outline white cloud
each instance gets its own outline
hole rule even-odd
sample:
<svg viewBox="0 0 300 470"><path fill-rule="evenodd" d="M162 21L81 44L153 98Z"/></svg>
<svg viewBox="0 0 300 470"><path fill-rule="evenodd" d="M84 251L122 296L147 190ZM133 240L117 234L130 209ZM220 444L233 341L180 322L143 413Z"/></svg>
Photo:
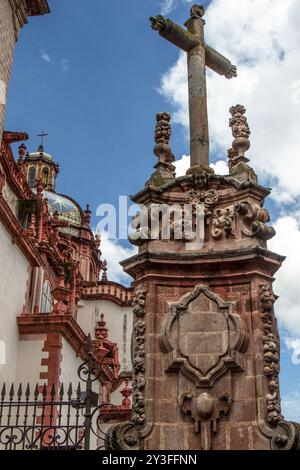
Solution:
<svg viewBox="0 0 300 470"><path fill-rule="evenodd" d="M174 0L163 0L161 4L161 13L162 15L166 15L170 13L173 9L175 6L175 4Z"/></svg>
<svg viewBox="0 0 300 470"><path fill-rule="evenodd" d="M262 176L278 182L275 199L291 200L300 195L300 160L297 156L300 145L299 118L300 104L294 95L299 93L296 85L300 77L300 51L299 47L300 31L298 27L300 16L300 2L296 0L243 0L213 0L206 13L206 34L207 42L238 65L239 77L229 81L212 72L208 71L208 85L210 130L212 146L220 159L224 158L226 149L231 145L232 138L228 125L228 110L230 106L239 103L246 105L249 123L252 131L252 149L248 153L254 167ZM174 121L188 127L187 100L187 85L186 58L183 52L177 62L163 77L160 91L174 106L175 112L173 117Z"/></svg>
<svg viewBox="0 0 300 470"><path fill-rule="evenodd" d="M52 63L52 61L49 55L43 51L41 57L41 59L48 63Z"/></svg>
<svg viewBox="0 0 300 470"><path fill-rule="evenodd" d="M285 342L287 347L291 353L292 354L291 359L292 357L292 363L295 365L300 365L300 339L295 338L291 338L287 337L289 338L285 338Z"/></svg>
<svg viewBox="0 0 300 470"><path fill-rule="evenodd" d="M175 161L174 163L176 170L176 175L177 177L185 175L187 171L190 166L190 156L184 155L183 155L181 159ZM216 174L221 175L225 175L229 173L229 170L227 165L225 161L224 160L220 160L215 163L211 163L210 165L214 170Z"/></svg>
<svg viewBox="0 0 300 470"><path fill-rule="evenodd" d="M193 1L195 0L162 0L160 5L161 7L160 13L163 15L167 15L172 11L181 3L188 4L192 2L196 3Z"/></svg>
<svg viewBox="0 0 300 470"><path fill-rule="evenodd" d="M109 239L107 234L103 234L101 237L101 243L102 259L106 259L108 263L108 276L109 280L125 284L130 284L132 278L125 273L119 263L119 262L124 260L130 257L135 255L137 251L136 247L129 247L127 248L121 245L116 241Z"/></svg>
<svg viewBox="0 0 300 470"><path fill-rule="evenodd" d="M300 280L300 232L298 223L295 217L287 216L279 218L274 225L276 231L276 235L269 243L269 249L287 257L282 266L276 275L276 280L274 286L275 293L280 296L276 304L276 313L281 325L289 332L292 337L300 337L300 317L299 313L300 299L299 278Z"/></svg>
<svg viewBox="0 0 300 470"><path fill-rule="evenodd" d="M290 393L284 397L282 399L282 411L284 416L286 420L290 420L294 422L300 422L300 391L296 389L296 391Z"/></svg>

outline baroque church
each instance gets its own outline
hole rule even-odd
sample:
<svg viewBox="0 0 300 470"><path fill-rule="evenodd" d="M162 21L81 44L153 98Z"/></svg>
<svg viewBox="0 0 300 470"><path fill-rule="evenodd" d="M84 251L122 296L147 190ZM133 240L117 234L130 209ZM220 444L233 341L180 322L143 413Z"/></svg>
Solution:
<svg viewBox="0 0 300 470"><path fill-rule="evenodd" d="M204 244L187 248L188 239L177 239L175 221L168 241L155 237L143 238L144 228L139 222L129 240L138 247L138 254L122 263L123 269L133 277L132 287L126 287L109 279L107 262L101 252L101 235L92 233L90 207L82 208L71 196L56 193L59 165L44 147L43 138L38 150L31 149L27 133L3 129L7 95L15 45L31 16L39 16L51 13L47 0L0 0L0 144L0 264L2 272L0 284L0 449L37 448L24 445L28 410L7 439L7 426L1 420L7 418L7 407L24 395L28 403L34 390L36 428L42 447L59 447L59 439L50 439L50 429L58 433L68 427L68 434L64 448L87 449L86 428L90 414L86 413L84 423L73 427L78 433L71 438L71 426L61 424L64 419L68 424L72 413L79 420L76 403L71 401L72 389L68 394L73 411L62 412L64 391L61 384L76 386L88 353L93 362L89 377L97 368L97 376L85 393L97 397L93 404L103 425L104 447L111 450L165 449L198 450L286 450L300 448L299 425L285 421L281 413L279 382L279 338L274 310L276 299L272 286L275 274L285 258L267 250L267 241L276 234L269 222L269 213L263 206L269 190L261 186L245 154L250 146L250 132L243 105L232 106L230 124L234 140L228 154L229 176L216 175L209 166L207 114L205 86L205 65L228 79L236 78L236 68L224 57L204 42L204 8L193 5L185 30L161 15L151 18L151 26L158 34L187 52L190 82L191 166L185 177L176 178L172 151L169 144L171 130L169 113L158 113L155 134L155 154L158 160L153 174L143 188L133 197L133 201L150 209L153 204L204 206ZM94 441L91 448L100 448L99 442ZM12 151L15 143L19 146L17 154ZM87 408L87 394L82 406Z"/></svg>

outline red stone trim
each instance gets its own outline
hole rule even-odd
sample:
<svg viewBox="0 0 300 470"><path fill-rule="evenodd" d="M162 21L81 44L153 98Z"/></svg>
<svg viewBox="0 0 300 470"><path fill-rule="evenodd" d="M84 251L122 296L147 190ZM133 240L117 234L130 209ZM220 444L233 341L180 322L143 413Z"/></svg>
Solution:
<svg viewBox="0 0 300 470"><path fill-rule="evenodd" d="M0 220L11 235L13 239L13 243L16 243L17 245L31 264L33 266L43 266L43 260L31 241L24 234L24 230L17 220L14 214L7 203L0 192Z"/></svg>
<svg viewBox="0 0 300 470"><path fill-rule="evenodd" d="M12 150L9 144L8 144L3 140L1 144L0 160L3 166L8 182L17 196L21 199L35 199L36 197L28 185L26 178L20 170L15 160L14 159ZM5 132L3 137L5 140Z"/></svg>
<svg viewBox="0 0 300 470"><path fill-rule="evenodd" d="M100 281L96 283L84 283L82 296L83 300L106 300L111 301L121 306L126 307L130 307L132 303L133 295L133 289L125 287L120 284L113 282L102 282Z"/></svg>
<svg viewBox="0 0 300 470"><path fill-rule="evenodd" d="M101 408L101 417L100 421L101 423L112 422L123 422L130 421L132 416L132 410L131 408L127 409L122 408L122 404L118 406L109 406Z"/></svg>
<svg viewBox="0 0 300 470"><path fill-rule="evenodd" d="M20 335L29 334L54 333L61 334L81 359L85 359L85 350L87 342L87 337L73 316L68 314L60 315L52 315L54 314L44 315L41 314L37 315L24 315L17 317L17 321ZM95 360L101 365L101 370L102 374L99 378L99 380L106 380L113 382L117 379L110 367L111 361L106 358L102 359L94 349Z"/></svg>
<svg viewBox="0 0 300 470"><path fill-rule="evenodd" d="M43 366L47 366L48 368L47 372L40 372L40 379L47 382L45 383L49 386L55 385L56 390L58 390L61 372L62 350L62 337L60 333L48 333L44 345L43 352L48 352L48 358L42 358L41 365Z"/></svg>

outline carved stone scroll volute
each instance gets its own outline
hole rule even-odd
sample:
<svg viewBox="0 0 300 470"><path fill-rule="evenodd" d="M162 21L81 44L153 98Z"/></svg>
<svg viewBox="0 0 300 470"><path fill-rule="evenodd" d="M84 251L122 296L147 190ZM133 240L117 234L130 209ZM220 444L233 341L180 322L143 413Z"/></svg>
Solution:
<svg viewBox="0 0 300 470"><path fill-rule="evenodd" d="M162 332L161 341L166 361L166 372L179 374L180 389L179 404L181 411L191 417L195 423L195 432L201 434L201 449L210 449L212 432L217 432L217 421L231 410L231 372L243 372L243 353L247 344L247 336L243 322L240 317L231 312L232 304L224 302L206 286L200 284L192 292L184 296L178 303L169 305L169 313ZM225 375L224 386L222 380ZM218 381L218 388L214 387ZM221 395L218 390L222 389Z"/></svg>

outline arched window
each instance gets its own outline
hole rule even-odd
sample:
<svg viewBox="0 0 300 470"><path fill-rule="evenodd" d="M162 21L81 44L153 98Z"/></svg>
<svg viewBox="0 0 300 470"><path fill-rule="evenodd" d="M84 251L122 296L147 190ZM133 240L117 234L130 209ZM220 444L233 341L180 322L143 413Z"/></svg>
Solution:
<svg viewBox="0 0 300 470"><path fill-rule="evenodd" d="M41 309L41 313L51 313L53 308L53 301L51 293L51 286L49 281L45 281L44 286L43 284L42 302Z"/></svg>
<svg viewBox="0 0 300 470"><path fill-rule="evenodd" d="M49 169L46 167L44 167L42 171L42 181L44 186L47 186L49 181Z"/></svg>
<svg viewBox="0 0 300 470"><path fill-rule="evenodd" d="M28 173L28 183L30 187L34 187L36 182L35 177L36 179L36 168L33 166L31 166Z"/></svg>

